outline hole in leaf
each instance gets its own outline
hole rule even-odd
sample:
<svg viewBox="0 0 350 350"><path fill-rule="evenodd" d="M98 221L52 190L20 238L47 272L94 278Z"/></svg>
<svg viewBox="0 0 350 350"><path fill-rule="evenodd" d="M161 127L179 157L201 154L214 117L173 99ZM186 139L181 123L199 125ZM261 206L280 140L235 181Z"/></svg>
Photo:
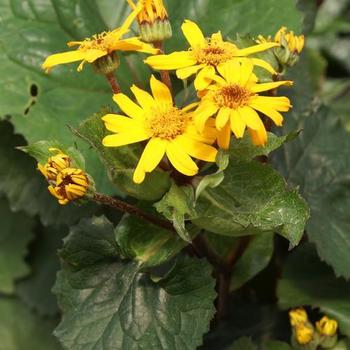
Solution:
<svg viewBox="0 0 350 350"><path fill-rule="evenodd" d="M31 98L27 107L24 112L25 116L26 115L30 112L31 107L36 103L36 99L38 95L38 86L36 84L32 84L30 87L30 92Z"/></svg>
<svg viewBox="0 0 350 350"><path fill-rule="evenodd" d="M38 86L36 84L32 84L30 88L30 93L32 97L36 97L38 94Z"/></svg>

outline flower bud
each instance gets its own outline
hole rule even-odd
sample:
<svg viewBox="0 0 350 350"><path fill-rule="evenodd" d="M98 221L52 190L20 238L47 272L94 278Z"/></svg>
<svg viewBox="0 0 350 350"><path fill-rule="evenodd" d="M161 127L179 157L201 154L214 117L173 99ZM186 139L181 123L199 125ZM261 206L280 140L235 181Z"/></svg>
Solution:
<svg viewBox="0 0 350 350"><path fill-rule="evenodd" d="M316 321L316 328L322 338L321 344L323 348L328 349L326 348L331 348L336 344L337 340L337 334L338 324L336 320L328 318L327 316L323 316L317 323Z"/></svg>
<svg viewBox="0 0 350 350"><path fill-rule="evenodd" d="M137 16L137 20L139 27L139 33L142 40L149 43L160 42L165 40L171 38L172 34L172 30L171 25L168 19L168 15L165 7L162 0L138 0L142 4L140 11ZM128 0L129 5L134 9L138 8L137 7L132 0Z"/></svg>
<svg viewBox="0 0 350 350"><path fill-rule="evenodd" d="M48 181L56 181L57 176L59 172L65 168L69 167L71 164L71 160L69 156L65 154L60 150L56 148L50 148L49 151L52 152L56 152L56 154L49 158L46 164L44 165L38 164L38 168Z"/></svg>
<svg viewBox="0 0 350 350"><path fill-rule="evenodd" d="M92 66L96 73L103 75L107 75L113 72L118 68L120 64L120 60L116 50L108 55L102 57L93 62Z"/></svg>
<svg viewBox="0 0 350 350"><path fill-rule="evenodd" d="M306 312L305 309L301 308L295 308L297 309L292 309L289 311L290 323L293 327L306 323L308 321L308 317Z"/></svg>
<svg viewBox="0 0 350 350"><path fill-rule="evenodd" d="M89 186L89 180L87 176L83 170L74 168L64 168L58 175L55 184L48 187L51 194L58 199L58 201L61 205L65 205L69 202L75 200L83 198L87 193Z"/></svg>

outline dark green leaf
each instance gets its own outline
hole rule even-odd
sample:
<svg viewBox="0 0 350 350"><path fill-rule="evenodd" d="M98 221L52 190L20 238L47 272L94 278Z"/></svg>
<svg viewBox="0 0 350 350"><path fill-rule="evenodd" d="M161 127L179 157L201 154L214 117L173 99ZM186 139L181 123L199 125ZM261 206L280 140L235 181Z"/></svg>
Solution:
<svg viewBox="0 0 350 350"><path fill-rule="evenodd" d="M160 228L156 226L141 221L133 216L125 215L118 225L115 231L116 240L121 250L122 255L140 262L144 266L150 266L159 265L164 262L165 262L178 253L186 244L183 240L174 233Z"/></svg>
<svg viewBox="0 0 350 350"><path fill-rule="evenodd" d="M289 344L279 341L269 341L265 344L264 345L264 350L292 350L292 349Z"/></svg>
<svg viewBox="0 0 350 350"><path fill-rule="evenodd" d="M157 170L147 175L145 181L141 184L135 184L132 179L134 170L141 155L141 147L138 145L131 145L123 147L113 148L107 148L102 145L102 140L108 133L103 124L101 117L109 111L107 109L99 113L97 113L82 123L75 132L79 136L88 142L98 153L102 161L107 167L110 177L114 184L121 190L132 196L140 199L153 201L160 199L163 194L167 191L170 185L169 175L162 171Z"/></svg>
<svg viewBox="0 0 350 350"><path fill-rule="evenodd" d="M256 162L231 161L225 172L225 179L218 187L204 191L197 202L196 211L196 217L193 218L192 222L202 228L215 233L233 236L240 236L265 231L276 231L288 239L292 247L298 244L303 234L305 223L309 215L308 207L295 190L289 190L284 181L270 166Z"/></svg>
<svg viewBox="0 0 350 350"><path fill-rule="evenodd" d="M61 349L55 338L51 334L53 326L52 323L41 319L30 311L23 303L15 299L5 298L0 298L0 335L1 339L0 346L0 350L57 350Z"/></svg>
<svg viewBox="0 0 350 350"><path fill-rule="evenodd" d="M253 343L251 339L246 337L244 337L239 339L228 349L231 350L257 350L257 346Z"/></svg>
<svg viewBox="0 0 350 350"><path fill-rule="evenodd" d="M24 259L27 253L27 247L33 236L32 229L33 231L34 222L23 213L12 213L8 205L8 201L0 197L0 220L1 224L0 237L0 292L8 294L12 294L15 290L14 285L14 281L29 274L30 270Z"/></svg>
<svg viewBox="0 0 350 350"><path fill-rule="evenodd" d="M247 248L234 266L232 273L231 285L230 286L231 290L235 290L239 288L243 285L248 281L254 277L266 267L269 263L271 259L273 252L273 245L274 233L265 233L260 235L253 237Z"/></svg>
<svg viewBox="0 0 350 350"><path fill-rule="evenodd" d="M91 204L87 204L83 206L79 206L72 204L62 206L58 204L57 200L50 195L47 189L48 184L40 173L36 169L37 165L35 161L21 151L15 149L16 146L23 146L25 142L22 137L13 133L13 128L10 123L4 121L0 123L0 191L5 193L9 200L10 206L13 211L23 211L32 216L38 214L43 224L48 225L54 224L59 225L67 224L68 225L76 223L82 217L89 216L98 210L98 206Z"/></svg>
<svg viewBox="0 0 350 350"><path fill-rule="evenodd" d="M350 189L349 185L350 167L350 135L345 131L337 117L327 108L322 107L312 115L308 115L304 120L293 114L289 115L289 123L293 122L293 128L303 129L303 131L295 141L289 144L285 144L284 152L277 157L275 163L286 176L289 183L293 186L300 185L300 191L308 202L311 208L311 217L306 228L310 240L315 243L320 256L333 267L337 274L350 278L350 271L348 267L350 263L350 257L348 247L350 243L350 237L348 233L350 229L350 218L348 214L350 209Z"/></svg>
<svg viewBox="0 0 350 350"><path fill-rule="evenodd" d="M350 337L350 304L349 300L350 290L350 283L346 282L343 278L336 278L333 273L332 269L320 260L314 248L311 244L305 244L292 253L287 262L284 269L283 276L278 286L278 293L279 303L281 307L286 308L304 305L308 305L320 308L322 312L338 321L341 332Z"/></svg>

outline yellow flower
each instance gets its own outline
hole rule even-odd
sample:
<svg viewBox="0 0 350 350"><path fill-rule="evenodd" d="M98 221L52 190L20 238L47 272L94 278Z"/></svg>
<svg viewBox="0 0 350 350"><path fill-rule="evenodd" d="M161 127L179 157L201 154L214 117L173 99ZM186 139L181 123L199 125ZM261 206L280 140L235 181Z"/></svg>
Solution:
<svg viewBox="0 0 350 350"><path fill-rule="evenodd" d="M72 168L64 168L58 175L55 184L50 185L48 188L51 194L58 199L58 202L62 205L64 205L71 201L84 197L86 193L89 186L89 181L84 171L80 169Z"/></svg>
<svg viewBox="0 0 350 350"><path fill-rule="evenodd" d="M293 31L287 31L287 27L281 27L277 33L276 34L274 40L276 43L283 44L283 39L287 42L290 52L299 54L301 53L304 46L305 40L304 35L298 35L300 36L295 35Z"/></svg>
<svg viewBox="0 0 350 350"><path fill-rule="evenodd" d="M308 317L306 312L305 309L300 307L300 308L291 309L289 312L290 324L294 327L299 326L297 325L305 323L308 321Z"/></svg>
<svg viewBox="0 0 350 350"><path fill-rule="evenodd" d="M132 0L127 0L131 8L135 11L139 8L137 16L137 22L140 24L147 23L152 24L158 21L164 21L168 19L168 15L165 7L162 0L139 0L137 7Z"/></svg>
<svg viewBox="0 0 350 350"><path fill-rule="evenodd" d="M115 134L106 136L103 140L103 145L107 147L117 147L142 141L149 140L135 170L133 178L135 183L142 183L147 172L152 172L166 155L173 166L180 172L188 176L194 176L198 171L198 167L191 157L214 163L217 152L215 148L208 144L215 142L216 134L215 128L206 126L201 134L196 129L192 119L192 115L189 111L193 108L193 104L182 109L175 107L170 91L167 86L151 76L150 84L153 96L147 92L135 86L130 87L138 103L135 103L124 94L114 94L114 100L126 115L107 114L102 118L107 129Z"/></svg>
<svg viewBox="0 0 350 350"><path fill-rule="evenodd" d="M78 45L77 50L55 54L48 56L42 66L45 71L48 72L55 66L62 64L81 61L80 65L78 67L78 71L81 71L85 62L92 63L105 56L110 56L117 51L135 51L155 54L159 52L158 50L134 37L122 39L122 36L127 33L132 22L138 14L140 7L137 7L128 17L120 28L110 31L94 35L92 38L88 38L82 41L74 41L67 44L70 47Z"/></svg>
<svg viewBox="0 0 350 350"><path fill-rule="evenodd" d="M177 77L181 79L185 79L196 73L195 86L196 90L203 90L210 84L215 74L215 68L219 68L223 63L233 60L241 62L247 60L246 56L269 49L279 45L275 43L266 43L240 49L234 44L223 40L220 31L212 35L211 38L205 38L199 27L193 22L186 19L181 28L184 34L191 47L186 51L175 52L168 55L158 55L149 57L144 61L156 70L176 70ZM274 69L264 60L255 58L249 58L253 63L266 69L273 74L275 73Z"/></svg>
<svg viewBox="0 0 350 350"><path fill-rule="evenodd" d="M337 331L338 325L337 321L333 319L329 319L327 316L323 316L322 319L317 322L316 323L316 327L318 331L321 335L329 336L333 336L335 335Z"/></svg>
<svg viewBox="0 0 350 350"><path fill-rule="evenodd" d="M45 165L38 164L38 168L48 181L55 181L59 172L65 168L69 167L71 163L71 160L69 156L65 154L60 150L56 148L50 148L49 151L51 152L55 152L56 154L51 157L50 157Z"/></svg>
<svg viewBox="0 0 350 350"><path fill-rule="evenodd" d="M227 149L229 146L231 130L237 138L242 138L247 127L255 145L264 145L267 140L267 135L265 127L257 111L262 113L269 117L278 126L282 126L283 118L280 112L287 112L291 106L289 99L286 97L279 97L261 96L257 93L264 91L274 89L282 85L291 85L292 81L283 81L257 84L257 78L253 72L253 64L249 61L244 61L241 63L232 60L217 67L221 75L213 78L216 82L208 87L208 88L202 95L201 101L195 113L195 119L198 129L202 130L208 118L212 116L216 115L215 127L219 130L218 139L218 143L221 148Z"/></svg>
<svg viewBox="0 0 350 350"><path fill-rule="evenodd" d="M314 330L312 326L311 325L306 323L307 324L302 324L298 325L295 329L295 337L298 343L302 345L305 345L311 342L313 338L314 334Z"/></svg>

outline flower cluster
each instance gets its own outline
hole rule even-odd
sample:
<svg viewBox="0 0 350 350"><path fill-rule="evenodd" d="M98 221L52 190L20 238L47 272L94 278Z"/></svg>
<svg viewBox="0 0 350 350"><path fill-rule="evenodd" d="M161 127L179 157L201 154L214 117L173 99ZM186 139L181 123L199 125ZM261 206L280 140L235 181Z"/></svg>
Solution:
<svg viewBox="0 0 350 350"><path fill-rule="evenodd" d="M187 49L167 54L162 53L162 42L171 37L172 32L167 12L162 0L139 0L136 5L132 0L127 0L132 10L122 26L112 31L99 34L85 40L67 43L69 46L78 45L78 50L53 55L48 57L42 66L48 71L58 64L76 61L82 61L77 70L81 70L85 62L93 63L95 70L107 76L115 94L113 98L124 114L106 114L102 119L107 130L113 133L102 140L104 147L119 147L135 143L141 143L143 151L134 173L133 179L135 183L143 182L147 173L151 172L158 166L168 171L177 172L190 177L196 175L201 169L201 162L215 162L218 148L229 149L232 136L242 138L247 130L256 146L264 146L268 140L267 127L267 117L277 126L281 126L283 121L282 113L290 111L291 103L287 97L276 95L276 89L281 86L291 86L293 82L281 80L277 71L270 63L253 55L268 50L276 50L285 45L295 54L300 53L304 43L303 39L295 36L293 32L287 33L284 27L276 34L275 39L259 37L259 42L249 47L241 48L231 41L224 39L220 31L214 33L207 37L196 23L186 19L181 27L183 33L189 44ZM151 94L134 85L130 88L135 100L122 93L111 72L119 66L118 51L136 51L152 54L143 61L160 74L162 82L152 75L150 82ZM175 71L178 78L184 80L193 77L197 98L188 106L175 106L169 71ZM134 20L138 22L140 38L122 38L128 31ZM261 67L271 75L271 82L260 82L255 72L255 67Z"/></svg>
<svg viewBox="0 0 350 350"><path fill-rule="evenodd" d="M291 324L293 331L292 339L292 343L294 343L294 348L309 349L315 349L319 344L323 348L332 348L336 344L337 340L337 334L338 324L336 320L328 318L327 316L323 316L320 320L315 323L316 329L309 320L305 309L300 307L289 311L290 324Z"/></svg>
<svg viewBox="0 0 350 350"><path fill-rule="evenodd" d="M56 148L50 148L49 151L55 154L47 159L47 163L43 165L39 163L38 168L49 183L48 189L51 194L58 199L59 204L64 205L71 201L83 198L87 193L89 186L89 180L87 175L83 170L72 167L73 166L71 158L60 150Z"/></svg>

